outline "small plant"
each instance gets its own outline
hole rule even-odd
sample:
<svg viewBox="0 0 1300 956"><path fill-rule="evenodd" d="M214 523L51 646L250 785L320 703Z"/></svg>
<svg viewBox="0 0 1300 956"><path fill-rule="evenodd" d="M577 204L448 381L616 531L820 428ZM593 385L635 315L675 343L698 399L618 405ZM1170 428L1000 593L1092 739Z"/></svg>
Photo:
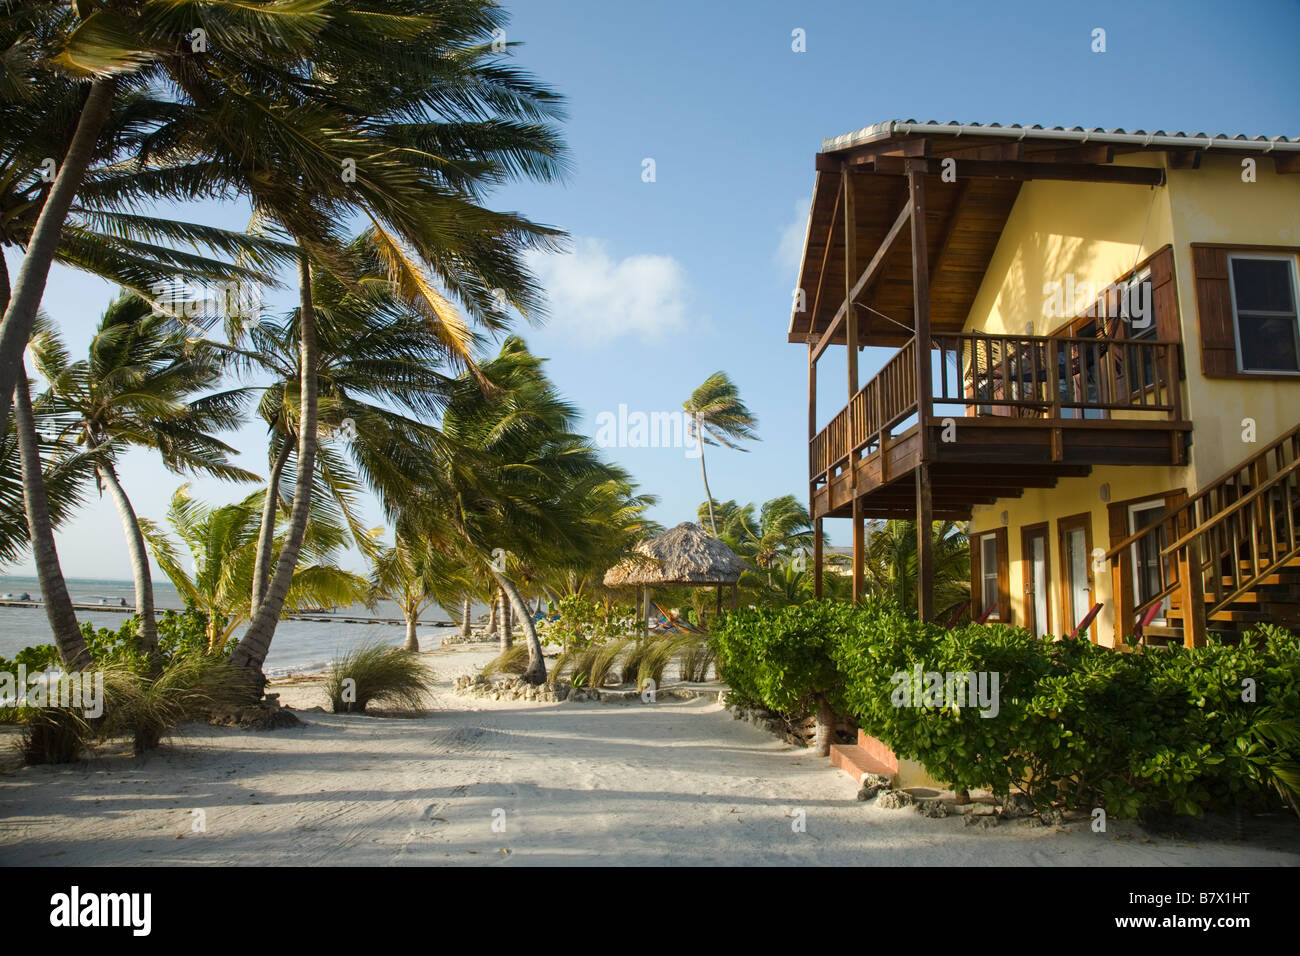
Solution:
<svg viewBox="0 0 1300 956"><path fill-rule="evenodd" d="M130 660L114 661L103 666L105 690L105 715L99 731L101 737L131 736L136 755L155 748L180 724L186 721L206 719L214 710L236 707L256 696L256 675L244 668L234 667L221 658L191 649L176 653L159 668L145 673Z"/></svg>
<svg viewBox="0 0 1300 956"><path fill-rule="evenodd" d="M689 682L707 682L709 669L715 658L715 653L708 641L697 641L693 640L686 644L682 649L678 658L681 680Z"/></svg>
<svg viewBox="0 0 1300 956"><path fill-rule="evenodd" d="M630 643L628 640L594 643L586 647L571 650L561 655L557 661L553 671L553 678L558 680L563 673L568 673L570 681L575 686L587 686L598 688L610 682L616 662ZM582 685L576 683L580 679L584 681Z"/></svg>
<svg viewBox="0 0 1300 956"><path fill-rule="evenodd" d="M75 710L57 708L15 708L24 712L23 716L24 728L20 743L23 759L28 765L41 764L69 763L78 759L89 745L94 733L90 725Z"/></svg>
<svg viewBox="0 0 1300 956"><path fill-rule="evenodd" d="M637 686L639 690L652 680L657 686L663 684L663 676L668 664L679 652L687 642L694 642L693 638L664 638L648 642L637 668Z"/></svg>
<svg viewBox="0 0 1300 956"><path fill-rule="evenodd" d="M368 643L349 652L334 661L328 672L325 687L335 713L363 713L371 702L381 702L400 709L418 710L423 708L433 687L433 677L417 656L407 653L401 647Z"/></svg>
<svg viewBox="0 0 1300 956"><path fill-rule="evenodd" d="M526 670L529 662L529 653L527 644L520 644L511 647L487 663L482 670L483 676L489 678L505 675L521 676Z"/></svg>

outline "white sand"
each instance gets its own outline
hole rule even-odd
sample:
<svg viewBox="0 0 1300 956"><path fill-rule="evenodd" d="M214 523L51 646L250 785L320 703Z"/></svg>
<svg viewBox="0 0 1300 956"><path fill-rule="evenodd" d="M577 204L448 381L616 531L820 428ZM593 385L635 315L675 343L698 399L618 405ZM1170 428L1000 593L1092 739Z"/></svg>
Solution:
<svg viewBox="0 0 1300 956"><path fill-rule="evenodd" d="M483 650L450 647L427 655L441 678L433 711L419 720L304 713L305 727L263 733L199 726L144 759L113 752L70 766L19 768L9 756L0 775L0 863L12 865L216 864L220 865L501 864L1237 865L1300 864L1295 825L1252 820L1247 841L1149 837L1133 823L1112 821L1109 834L1096 834L1080 821L1058 830L1007 822L991 830L964 827L960 818L925 820L911 810L885 810L855 801L856 784L822 760L737 720L714 703L697 700L644 704L496 702L452 695L449 682L492 656ZM302 709L326 703L318 684L279 686L282 702ZM196 808L206 815L206 832L192 832ZM807 832L791 828L802 810Z"/></svg>

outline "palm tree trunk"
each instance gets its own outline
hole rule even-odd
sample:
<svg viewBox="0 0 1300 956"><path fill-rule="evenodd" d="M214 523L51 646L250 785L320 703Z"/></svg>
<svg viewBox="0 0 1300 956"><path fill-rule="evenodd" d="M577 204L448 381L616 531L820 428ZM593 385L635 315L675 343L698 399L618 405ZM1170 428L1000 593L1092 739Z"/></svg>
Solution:
<svg viewBox="0 0 1300 956"><path fill-rule="evenodd" d="M114 79L96 79L91 86L72 139L30 237L0 328L0 435L7 429L10 401L14 394L23 353L28 342L61 235L61 230L90 161L103 125L109 115L115 88Z"/></svg>
<svg viewBox="0 0 1300 956"><path fill-rule="evenodd" d="M827 701L819 694L816 700L816 721L812 748L818 756L828 756L834 730L835 716Z"/></svg>
<svg viewBox="0 0 1300 956"><path fill-rule="evenodd" d="M712 534L716 537L717 531L711 493L708 482L705 461L705 448L701 430L697 424L696 428L700 451L701 470L706 497L706 501Z"/></svg>
<svg viewBox="0 0 1300 956"><path fill-rule="evenodd" d="M404 650L418 653L420 649L417 633L418 609L404 609L404 615L406 623L406 633L404 645Z"/></svg>
<svg viewBox="0 0 1300 956"><path fill-rule="evenodd" d="M306 252L302 251L299 258L300 302L299 317L300 327L301 403L298 442L297 474L288 530L273 576L264 599L251 619L247 631L231 655L231 663L260 670L266 658L295 571L309 516L317 441L318 384L316 375L317 347L310 268Z"/></svg>
<svg viewBox="0 0 1300 956"><path fill-rule="evenodd" d="M498 634L497 627L497 615L499 603L498 594L494 592L489 597L489 606L488 619L486 623L486 636L490 636L494 634Z"/></svg>
<svg viewBox="0 0 1300 956"><path fill-rule="evenodd" d="M527 669L521 676L525 682L536 685L545 683L547 675L542 647L533 621L529 618L522 598L512 582L501 573L494 570L491 573L509 600L510 604L523 619L523 626L528 643L529 661Z"/></svg>
<svg viewBox="0 0 1300 956"><path fill-rule="evenodd" d="M41 467L34 420L27 378L21 360L16 370L17 386L14 393L15 422L19 447L25 508L32 550L47 618L63 664L70 673L90 668L93 663L80 630L59 562Z"/></svg>
<svg viewBox="0 0 1300 956"><path fill-rule="evenodd" d="M459 634L462 639L468 639L471 635L471 601L467 599L462 600L462 619Z"/></svg>
<svg viewBox="0 0 1300 956"><path fill-rule="evenodd" d="M509 598L503 587L498 594L499 610L498 619L500 651L504 652L513 646L513 637L510 616Z"/></svg>
<svg viewBox="0 0 1300 956"><path fill-rule="evenodd" d="M138 620L137 631L141 643L140 648L143 653L152 656L158 652L158 637L154 603L154 594L145 542L137 516L129 499L122 488L111 463L106 462L96 466L97 473L113 498L123 524L133 573L135 597L135 609Z"/></svg>
<svg viewBox="0 0 1300 956"><path fill-rule="evenodd" d="M286 436L270 472L263 508L254 570L250 609L250 615L255 615L268 589L274 546L275 520L278 504L280 481L292 449L291 437Z"/></svg>

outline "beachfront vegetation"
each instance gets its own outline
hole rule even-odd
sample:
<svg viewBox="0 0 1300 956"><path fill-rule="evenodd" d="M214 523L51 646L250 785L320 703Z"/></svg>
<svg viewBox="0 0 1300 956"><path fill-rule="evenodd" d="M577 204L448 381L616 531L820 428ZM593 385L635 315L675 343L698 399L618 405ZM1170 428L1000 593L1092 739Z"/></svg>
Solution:
<svg viewBox="0 0 1300 956"><path fill-rule="evenodd" d="M1300 793L1300 736L1294 715L1300 707L1300 637L1265 625L1234 647L1211 640L1205 647L1137 647L1127 654L1081 640L1038 639L1022 628L968 625L949 630L886 603L811 602L794 608L754 610L731 616L713 634L721 665L738 703L759 704L792 717L806 717L821 701L888 745L899 757L918 760L930 774L958 789L988 788L999 796L1020 789L1039 807L1102 808L1117 818L1157 812L1198 815L1207 810L1257 805L1280 793L1295 806ZM966 691L945 696L945 675L970 675L973 686L998 676L997 694L981 704ZM925 675L913 692L913 675Z"/></svg>
<svg viewBox="0 0 1300 956"><path fill-rule="evenodd" d="M496 383L476 365L487 336L507 330L511 314L540 314L540 290L523 262L527 252L556 249L560 231L484 205L488 191L511 180L556 181L565 171L558 96L509 63L493 39L507 17L487 0L373 2L362 13L337 0L265 16L266 0L187 7L152 0L113 12L16 0L0 26L0 141L0 215L6 240L25 247L23 265L13 280L0 264L0 457L7 466L0 477L0 560L31 546L55 645L64 666L75 671L93 663L61 575L52 529L85 500L90 478L113 496L127 528L143 651L152 654L157 643L145 539L183 594L206 615L209 648L226 647L240 622L248 625L230 653L234 663L260 673L278 620L296 607L351 601L312 550L335 535L376 562L369 598L390 592L385 558L411 557L408 585L439 598L501 592L531 633L531 619L519 590L581 588L641 527L646 504L624 474L603 464L569 426L573 419L517 339L500 356L530 383ZM261 491L225 511L191 503L175 531L206 565L184 574L162 533L140 520L117 476L116 457L127 444L155 448L169 468L245 479L213 432L237 423L253 386L231 388L227 374L254 375L268 432L268 478ZM87 359L74 362L36 317L51 265L56 261L93 272L127 290L109 309ZM174 301L183 290L231 281L275 287L288 264L296 266L299 305L280 319L230 308L229 300ZM243 234L149 213L150 205L215 199L245 202L253 215ZM355 517L361 489L374 492L394 527L413 527L428 550L400 536L388 551ZM28 344L46 388L33 401L21 356ZM460 441L446 441L443 415L459 390ZM175 46L200 24L209 45L199 57ZM39 174L52 148L58 161L52 185ZM534 637L529 679L545 678ZM511 555L504 569L488 558L499 548ZM435 588L455 566L456 588ZM583 514L578 501L607 503Z"/></svg>
<svg viewBox="0 0 1300 956"><path fill-rule="evenodd" d="M335 713L363 713L371 703L380 703L396 709L419 710L425 706L433 685L433 675L419 657L408 653L402 648L376 643L367 643L344 654L332 663L327 673L325 689Z"/></svg>

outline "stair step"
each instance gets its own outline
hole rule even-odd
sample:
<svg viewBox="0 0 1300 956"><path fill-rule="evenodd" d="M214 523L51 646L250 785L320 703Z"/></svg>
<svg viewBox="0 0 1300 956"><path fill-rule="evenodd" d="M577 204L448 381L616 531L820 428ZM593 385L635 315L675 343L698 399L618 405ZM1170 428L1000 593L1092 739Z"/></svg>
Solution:
<svg viewBox="0 0 1300 956"><path fill-rule="evenodd" d="M892 776L897 771L870 754L866 749L857 745L837 745L830 746L830 758L832 765L842 770L860 784L867 773L883 776Z"/></svg>
<svg viewBox="0 0 1300 956"><path fill-rule="evenodd" d="M1226 609L1212 614L1207 614L1207 620L1214 621L1236 623L1256 623L1269 620L1269 616L1266 612L1258 610L1238 610ZM1169 619L1181 621L1183 617L1181 609L1170 609L1165 616Z"/></svg>

